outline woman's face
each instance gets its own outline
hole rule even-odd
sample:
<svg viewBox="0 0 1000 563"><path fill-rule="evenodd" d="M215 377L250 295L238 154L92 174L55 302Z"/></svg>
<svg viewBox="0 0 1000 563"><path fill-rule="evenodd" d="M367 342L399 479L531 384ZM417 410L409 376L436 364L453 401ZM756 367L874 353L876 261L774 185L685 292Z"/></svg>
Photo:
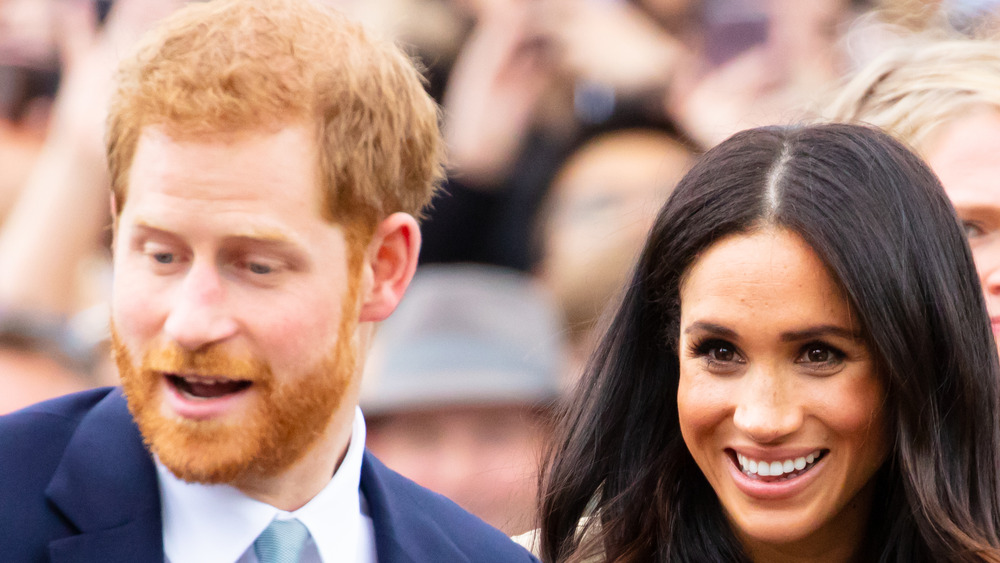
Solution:
<svg viewBox="0 0 1000 563"><path fill-rule="evenodd" d="M970 243L991 318L994 335L1000 339L1000 181L1000 157L1000 112L986 109L950 122L923 147L927 162L937 175L963 223Z"/></svg>
<svg viewBox="0 0 1000 563"><path fill-rule="evenodd" d="M757 561L800 555L812 560L840 553L849 557L859 546L868 522L874 475L888 454L884 408L884 389L871 354L844 295L814 251L797 235L783 229L769 229L725 237L706 250L690 267L680 289L681 313L679 346L680 378L677 398L681 431L686 445L718 497L730 523L749 554Z"/></svg>

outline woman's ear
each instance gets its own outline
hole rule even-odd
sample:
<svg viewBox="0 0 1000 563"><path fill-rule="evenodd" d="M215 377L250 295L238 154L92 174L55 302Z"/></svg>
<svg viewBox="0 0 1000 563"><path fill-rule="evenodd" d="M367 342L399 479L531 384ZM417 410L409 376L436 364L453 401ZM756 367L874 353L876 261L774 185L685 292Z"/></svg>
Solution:
<svg viewBox="0 0 1000 563"><path fill-rule="evenodd" d="M362 300L359 321L364 322L376 322L384 320L393 312L403 296L416 270L421 242L421 237L417 221L410 214L399 212L388 216L378 225L366 250L366 275L370 277L370 283L363 284L364 295Z"/></svg>

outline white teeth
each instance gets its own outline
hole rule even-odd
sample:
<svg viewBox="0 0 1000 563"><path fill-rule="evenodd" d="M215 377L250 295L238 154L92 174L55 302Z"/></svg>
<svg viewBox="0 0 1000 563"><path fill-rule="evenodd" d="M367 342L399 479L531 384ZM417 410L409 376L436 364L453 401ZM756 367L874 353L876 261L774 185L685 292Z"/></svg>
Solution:
<svg viewBox="0 0 1000 563"><path fill-rule="evenodd" d="M806 456L797 458L770 462L764 461L752 460L741 454L737 454L737 459L744 473L751 475L764 476L779 476L803 470L812 465L821 455L821 451L818 450Z"/></svg>
<svg viewBox="0 0 1000 563"><path fill-rule="evenodd" d="M222 379L210 378L196 378L184 377L183 379L190 384L215 385L226 381Z"/></svg>

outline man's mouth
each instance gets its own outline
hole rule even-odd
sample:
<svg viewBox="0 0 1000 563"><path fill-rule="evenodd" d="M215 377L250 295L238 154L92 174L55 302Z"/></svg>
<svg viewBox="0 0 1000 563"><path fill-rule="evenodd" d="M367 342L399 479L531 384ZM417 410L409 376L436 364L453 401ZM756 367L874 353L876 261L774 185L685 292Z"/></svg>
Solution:
<svg viewBox="0 0 1000 563"><path fill-rule="evenodd" d="M169 384L173 387L185 398L196 400L204 400L222 397L244 391L252 385L251 381L222 378L197 376L184 376L173 374L167 374L166 378Z"/></svg>
<svg viewBox="0 0 1000 563"><path fill-rule="evenodd" d="M773 482L788 480L795 478L807 472L827 454L829 450L820 449L803 456L780 460L755 460L731 450L730 455L743 474L752 479Z"/></svg>

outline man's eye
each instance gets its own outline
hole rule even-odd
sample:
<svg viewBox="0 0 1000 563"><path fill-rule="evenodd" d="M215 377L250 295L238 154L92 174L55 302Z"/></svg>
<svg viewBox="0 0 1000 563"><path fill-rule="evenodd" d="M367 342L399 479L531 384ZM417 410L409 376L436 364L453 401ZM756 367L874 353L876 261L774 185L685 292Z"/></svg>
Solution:
<svg viewBox="0 0 1000 563"><path fill-rule="evenodd" d="M258 263L250 263L246 266L252 273L261 275L273 273L273 268L270 266Z"/></svg>
<svg viewBox="0 0 1000 563"><path fill-rule="evenodd" d="M174 254L166 252L159 252L153 254L153 259L157 262L161 264L169 264L173 263L174 259Z"/></svg>

